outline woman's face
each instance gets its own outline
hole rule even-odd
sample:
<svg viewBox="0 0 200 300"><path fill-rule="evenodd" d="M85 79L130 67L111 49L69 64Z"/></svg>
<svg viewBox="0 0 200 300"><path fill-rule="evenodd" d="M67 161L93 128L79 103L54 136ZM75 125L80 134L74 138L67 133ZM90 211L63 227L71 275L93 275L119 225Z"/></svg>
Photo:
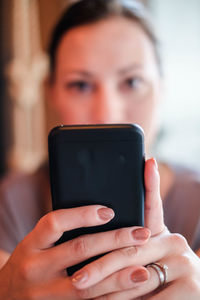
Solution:
<svg viewBox="0 0 200 300"><path fill-rule="evenodd" d="M61 122L65 124L87 124L110 123L136 123L142 126L145 132L147 145L151 142L157 127L157 113L161 91L160 85L160 78L154 52L153 47L148 37L140 26L135 22L123 17L111 17L105 20L97 22L93 24L76 27L65 34L61 41L56 54L56 63L54 80L51 86L51 98L53 106L59 115Z"/></svg>

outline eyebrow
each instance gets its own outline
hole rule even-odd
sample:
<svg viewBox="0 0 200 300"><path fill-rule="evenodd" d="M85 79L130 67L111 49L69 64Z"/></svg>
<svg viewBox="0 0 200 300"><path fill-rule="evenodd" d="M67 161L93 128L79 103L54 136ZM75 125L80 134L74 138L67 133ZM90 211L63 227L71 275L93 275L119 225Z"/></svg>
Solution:
<svg viewBox="0 0 200 300"><path fill-rule="evenodd" d="M75 74L91 77L93 74L91 72L79 69L66 69L61 73L66 74Z"/></svg>
<svg viewBox="0 0 200 300"><path fill-rule="evenodd" d="M116 72L119 73L120 75L124 75L122 74L127 73L133 71L138 70L143 68L143 65L141 64L131 64L133 65L129 65L125 67L124 67Z"/></svg>
<svg viewBox="0 0 200 300"><path fill-rule="evenodd" d="M118 74L121 75L128 73L132 71L142 69L143 67L143 65L141 64L133 64L122 68L117 71ZM87 77L91 77L95 75L91 72L79 69L75 70L71 69L72 70L64 70L63 74L72 74L81 75Z"/></svg>

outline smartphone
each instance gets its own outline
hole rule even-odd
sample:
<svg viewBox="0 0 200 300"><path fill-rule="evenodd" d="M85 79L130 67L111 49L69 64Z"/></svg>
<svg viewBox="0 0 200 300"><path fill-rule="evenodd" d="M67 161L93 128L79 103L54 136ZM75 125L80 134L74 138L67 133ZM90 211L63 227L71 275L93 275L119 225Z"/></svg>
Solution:
<svg viewBox="0 0 200 300"><path fill-rule="evenodd" d="M96 204L104 205L113 209L115 213L114 219L104 225L73 230L64 233L60 240L56 243L61 243L77 237L81 235L117 229L123 227L144 225L144 163L145 159L144 146L144 134L142 128L135 124L112 124L106 125L100 124L98 125L63 125L53 128L50 133L48 139L51 192L52 196L52 205L54 210ZM77 270L89 262L96 258L96 257L82 263L67 269L68 274L71 275Z"/></svg>

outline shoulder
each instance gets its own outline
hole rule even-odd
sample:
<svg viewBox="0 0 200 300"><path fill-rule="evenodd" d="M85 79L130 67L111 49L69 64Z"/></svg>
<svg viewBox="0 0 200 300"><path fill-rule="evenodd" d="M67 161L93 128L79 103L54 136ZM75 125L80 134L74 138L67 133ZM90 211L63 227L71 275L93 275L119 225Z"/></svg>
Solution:
<svg viewBox="0 0 200 300"><path fill-rule="evenodd" d="M42 169L40 169L35 172L31 174L27 174L22 172L12 172L8 174L1 180L0 189L0 248L10 252L14 249L17 244L35 225L39 219L45 212L45 195L48 179L47 173Z"/></svg>
<svg viewBox="0 0 200 300"><path fill-rule="evenodd" d="M174 192L177 190L182 192L182 194L185 194L192 193L191 196L193 198L197 198L194 196L199 196L200 190L200 170L194 169L187 167L175 164L171 164L170 167L174 175L174 184L172 188L173 188ZM200 201L197 202L200 204Z"/></svg>
<svg viewBox="0 0 200 300"><path fill-rule="evenodd" d="M41 181L39 178L40 174L37 172L30 174L25 173L15 171L17 172L10 172L1 180L0 185L0 202L1 210L0 214L2 218L6 216L13 218L22 215L24 210L30 211L36 208L38 204L38 199Z"/></svg>
<svg viewBox="0 0 200 300"><path fill-rule="evenodd" d="M169 163L167 164L165 163L170 171L172 179L172 182L164 200L164 205L167 206L173 205L173 206L177 203L179 203L183 209L192 203L196 206L200 206L200 170L192 168L187 167L182 165ZM162 180L165 180L165 176L164 179Z"/></svg>
<svg viewBox="0 0 200 300"><path fill-rule="evenodd" d="M23 194L25 192L31 191L31 192L36 189L40 184L41 186L45 180L48 179L48 170L46 166L43 166L39 168L39 169L32 173L28 173L16 171L13 171L6 174L0 182L0 191L1 195L13 195L16 197L15 198L19 195ZM2 198L0 198L1 202Z"/></svg>
<svg viewBox="0 0 200 300"><path fill-rule="evenodd" d="M11 202L13 198L14 199L19 196L19 198L22 191L27 185L29 181L29 177L27 174L20 172L10 172L5 175L5 177L1 180L0 187L0 203L2 207L3 203L4 205L10 200Z"/></svg>
<svg viewBox="0 0 200 300"><path fill-rule="evenodd" d="M30 177L31 176L27 174L22 172L14 171L10 171L12 172L9 172L1 179L0 186L1 191L6 191L19 186L24 185Z"/></svg>
<svg viewBox="0 0 200 300"><path fill-rule="evenodd" d="M189 243L194 249L196 244L200 242L197 236L197 230L199 236L200 214L200 174L199 170L194 169L187 167L175 164L168 164L174 175L174 182L164 202L164 206L165 220L166 224L172 232L177 232L183 234L187 239Z"/></svg>
<svg viewBox="0 0 200 300"><path fill-rule="evenodd" d="M5 177L1 180L0 185L0 203L4 202L6 197L6 201L10 200L11 201L16 201L17 198L22 198L26 195L33 193L34 191L37 187L40 181L39 178L42 175L38 171L34 173L30 174L24 173L25 172L20 172L14 171L16 172L11 172L7 173Z"/></svg>

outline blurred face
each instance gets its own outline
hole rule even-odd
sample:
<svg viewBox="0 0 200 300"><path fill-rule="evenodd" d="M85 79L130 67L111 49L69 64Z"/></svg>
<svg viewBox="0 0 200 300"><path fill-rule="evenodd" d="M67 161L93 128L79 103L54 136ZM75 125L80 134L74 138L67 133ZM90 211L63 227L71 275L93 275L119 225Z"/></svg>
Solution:
<svg viewBox="0 0 200 300"><path fill-rule="evenodd" d="M143 127L145 132L147 145L152 141L157 125L157 113L160 96L160 79L153 48L148 37L140 26L135 22L123 17L113 17L95 23L74 28L65 34L61 41L56 54L56 65L55 69L54 80L51 86L51 97L52 105L59 115L60 121L64 124L87 124L110 123L136 123Z"/></svg>

